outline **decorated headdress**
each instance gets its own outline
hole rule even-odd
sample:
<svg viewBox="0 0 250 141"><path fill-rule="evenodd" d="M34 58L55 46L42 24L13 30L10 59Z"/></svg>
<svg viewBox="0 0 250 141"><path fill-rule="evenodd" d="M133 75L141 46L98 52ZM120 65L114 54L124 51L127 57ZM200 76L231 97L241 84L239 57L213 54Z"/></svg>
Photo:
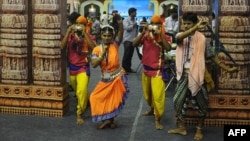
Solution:
<svg viewBox="0 0 250 141"><path fill-rule="evenodd" d="M111 34L115 35L115 32L113 27L109 25L104 25L102 26L101 27L101 33L113 33Z"/></svg>

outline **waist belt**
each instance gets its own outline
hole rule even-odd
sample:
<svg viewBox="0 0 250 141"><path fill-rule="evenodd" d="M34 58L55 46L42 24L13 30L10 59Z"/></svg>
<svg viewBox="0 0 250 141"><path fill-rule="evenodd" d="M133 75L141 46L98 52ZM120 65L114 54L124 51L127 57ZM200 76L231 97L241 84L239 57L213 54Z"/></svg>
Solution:
<svg viewBox="0 0 250 141"><path fill-rule="evenodd" d="M122 73L122 68L121 67L117 69L112 72L103 72L101 77L102 79L102 81L110 81L116 78L116 77L121 75Z"/></svg>

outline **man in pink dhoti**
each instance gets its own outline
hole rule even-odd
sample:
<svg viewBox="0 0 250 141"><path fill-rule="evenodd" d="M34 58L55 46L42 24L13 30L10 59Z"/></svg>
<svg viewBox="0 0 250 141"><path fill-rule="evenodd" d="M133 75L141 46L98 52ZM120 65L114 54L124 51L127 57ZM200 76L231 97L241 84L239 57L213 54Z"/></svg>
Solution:
<svg viewBox="0 0 250 141"><path fill-rule="evenodd" d="M192 105L194 109L198 111L199 115L199 119L197 129L194 138L195 140L199 140L203 138L202 128L204 123L204 120L206 116L208 107L208 97L207 92L204 86L205 62L206 54L205 56L206 46L206 39L204 35L200 32L198 30L206 27L207 23L203 21L199 20L196 14L191 12L183 13L182 20L182 24L185 31L177 33L176 39L178 46L176 50L176 66L177 84L175 94L173 98L174 107L176 112L177 122L180 126L175 129L168 130L168 133L175 134L187 135L187 131L185 125L185 121L187 108L190 101L192 101Z"/></svg>

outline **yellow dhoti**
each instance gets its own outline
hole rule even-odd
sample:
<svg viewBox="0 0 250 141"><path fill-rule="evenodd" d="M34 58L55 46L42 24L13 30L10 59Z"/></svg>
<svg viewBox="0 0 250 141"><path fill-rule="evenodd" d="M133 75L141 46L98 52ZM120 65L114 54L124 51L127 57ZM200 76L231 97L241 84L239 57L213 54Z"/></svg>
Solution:
<svg viewBox="0 0 250 141"><path fill-rule="evenodd" d="M150 107L154 109L154 113L155 117L159 118L160 117L163 115L165 107L165 84L163 80L162 81L162 76L159 75L154 77L148 76L143 73L142 74L142 82L143 94L146 101Z"/></svg>
<svg viewBox="0 0 250 141"><path fill-rule="evenodd" d="M81 73L80 73L74 76L72 74L70 77L70 82L73 89L77 97L77 112L76 110L77 115L81 115L83 113L87 106L88 98L88 90L89 76L85 73L87 72L83 72Z"/></svg>

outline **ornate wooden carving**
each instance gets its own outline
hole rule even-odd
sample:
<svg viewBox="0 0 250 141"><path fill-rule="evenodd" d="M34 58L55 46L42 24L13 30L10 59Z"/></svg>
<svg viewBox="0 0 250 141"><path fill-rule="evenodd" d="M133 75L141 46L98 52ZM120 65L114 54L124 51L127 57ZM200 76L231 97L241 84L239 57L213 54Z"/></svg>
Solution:
<svg viewBox="0 0 250 141"><path fill-rule="evenodd" d="M18 84L26 84L27 82L28 71L27 58L27 14L24 14L25 6L25 4L23 0L17 1L12 1L4 0L2 5L2 9L4 13L3 12L1 22L0 49L2 59L1 76L1 83Z"/></svg>
<svg viewBox="0 0 250 141"><path fill-rule="evenodd" d="M28 114L44 116L49 116L62 117L69 109L69 98L67 86L65 78L65 72L66 68L65 63L62 63L62 55L60 47L61 33L61 25L62 17L59 10L60 5L62 7L66 6L66 2L55 0L0 0L3 12L1 18L0 53L1 62L0 63L0 70L0 113L23 114ZM30 34L32 38L28 38L29 34ZM32 69L29 74L29 69Z"/></svg>
<svg viewBox="0 0 250 141"><path fill-rule="evenodd" d="M205 0L183 0L183 2L181 6L182 6L182 11L187 11L185 12L191 11L195 11L201 13L205 13L209 12L211 7L209 1Z"/></svg>
<svg viewBox="0 0 250 141"><path fill-rule="evenodd" d="M57 87L42 86L26 85L19 85L15 86L7 84L1 84L0 87L0 112L4 113L23 114L32 114L44 116L49 116L62 117L69 109L69 98L67 86Z"/></svg>

